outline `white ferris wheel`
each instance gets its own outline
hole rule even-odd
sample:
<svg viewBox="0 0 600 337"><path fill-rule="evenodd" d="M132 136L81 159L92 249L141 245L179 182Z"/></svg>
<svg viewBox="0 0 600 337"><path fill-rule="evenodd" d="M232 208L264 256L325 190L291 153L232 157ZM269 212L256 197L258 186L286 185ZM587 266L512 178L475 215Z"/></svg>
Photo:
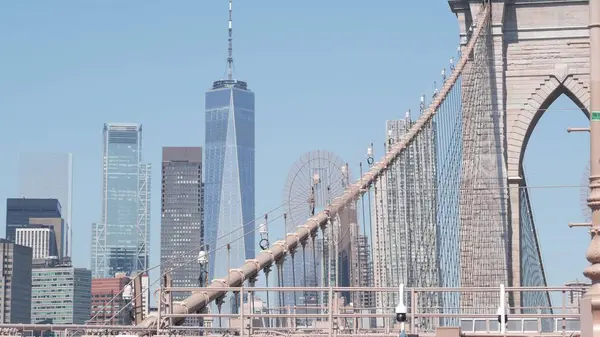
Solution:
<svg viewBox="0 0 600 337"><path fill-rule="evenodd" d="M314 213L325 207L335 198L341 196L348 184L350 176L348 165L338 156L330 152L322 150L318 150L306 153L295 163L289 172L283 193L283 199L286 205L286 230L295 230L296 227L305 223L308 218Z"/></svg>

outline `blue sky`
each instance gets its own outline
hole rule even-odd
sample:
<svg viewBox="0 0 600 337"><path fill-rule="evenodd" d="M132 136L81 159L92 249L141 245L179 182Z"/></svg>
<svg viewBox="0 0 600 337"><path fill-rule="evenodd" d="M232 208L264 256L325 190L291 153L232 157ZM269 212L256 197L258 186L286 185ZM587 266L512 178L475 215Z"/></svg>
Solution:
<svg viewBox="0 0 600 337"><path fill-rule="evenodd" d="M21 0L0 2L0 140L4 162L0 167L0 199L16 196L17 153L21 151L61 151L74 153L75 179L73 214L75 265L89 267L91 223L100 219L101 195L101 144L103 122L134 122L143 123L145 160L153 164L152 264L157 263L160 221L160 159L162 146L199 146L204 140L204 93L214 80L224 77L227 46L227 0L163 0L43 1ZM316 1L237 0L234 4L234 50L236 78L246 81L256 94L257 215L280 205L288 169L303 153L316 149L329 150L344 158L356 173L369 143L383 143L385 120L402 118L407 109L417 110L421 93L430 94L435 80L440 81L440 71L455 53L458 40L458 25L445 0ZM589 154L589 135L565 133L568 126L587 126L586 119L567 98L560 97L542 119L533 134L525 156L529 186L580 185ZM583 279L584 253L590 238L584 229L568 229L567 222L582 220L579 187L532 189L531 197L550 284L558 285L575 278ZM1 202L0 215L5 213L5 202ZM382 148L376 148L376 156L382 155Z"/></svg>

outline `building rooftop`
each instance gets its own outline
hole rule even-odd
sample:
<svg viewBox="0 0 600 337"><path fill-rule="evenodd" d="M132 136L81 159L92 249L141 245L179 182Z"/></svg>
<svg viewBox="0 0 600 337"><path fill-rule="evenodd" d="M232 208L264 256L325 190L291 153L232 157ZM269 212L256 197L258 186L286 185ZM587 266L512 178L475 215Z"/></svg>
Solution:
<svg viewBox="0 0 600 337"><path fill-rule="evenodd" d="M224 88L228 88L232 87L245 90L249 90L246 82L237 80L218 80L213 83L213 85L212 90Z"/></svg>

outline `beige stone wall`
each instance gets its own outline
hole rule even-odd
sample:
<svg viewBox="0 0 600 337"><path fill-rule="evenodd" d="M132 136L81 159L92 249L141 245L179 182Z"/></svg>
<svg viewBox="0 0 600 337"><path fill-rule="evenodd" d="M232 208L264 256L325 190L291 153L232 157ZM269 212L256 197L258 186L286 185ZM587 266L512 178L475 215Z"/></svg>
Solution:
<svg viewBox="0 0 600 337"><path fill-rule="evenodd" d="M495 50L494 45L499 41L493 34L493 20L477 41L471 62L463 74L462 80L463 110L463 162L461 176L460 219L460 251L461 287L496 287L507 279L508 269L506 235L508 226L507 211L507 197L505 189L505 164L503 154L503 136L502 109L497 105L503 101L499 98L498 91L502 91L502 82L495 78L496 61L493 56ZM487 293L466 293L461 295L461 306L469 308L478 308L473 311L490 313L497 305L498 291Z"/></svg>
<svg viewBox="0 0 600 337"><path fill-rule="evenodd" d="M511 230L508 266L509 270L507 285L520 285L519 234L519 187L522 183L521 166L527 142L537 122L545 110L561 94L565 93L585 111L589 106L589 77L588 0L548 0L544 1L516 0L507 5L500 1L493 3L491 24L490 65L493 75L490 79L490 89L496 94L492 96L491 109L499 118L498 122L501 132L503 160L500 174L506 183L501 189L499 199L508 201L510 214L506 219ZM471 24L471 18L476 18L481 7L480 2L465 1L451 1L451 8L456 13L459 24L462 44L466 43L464 37ZM474 226L489 226L489 224L478 224L464 211L468 205L461 205L463 237L475 237L484 233ZM484 280L474 276L464 266L461 271L462 286L484 286ZM498 207L478 200L469 206L482 209L472 214L479 214L489 207ZM471 177L466 170L462 175L465 181L484 178L477 174ZM482 258L477 254L471 257L465 251L460 262ZM469 83L463 83L463 100L468 99ZM490 280L500 277L490 270L485 279ZM520 303L518 296L513 299L515 306ZM463 158L464 163L471 162L473 158ZM460 240L463 246L474 244L464 241ZM467 148L469 136L465 135ZM475 113L466 109L464 113ZM469 201L463 198L461 204Z"/></svg>

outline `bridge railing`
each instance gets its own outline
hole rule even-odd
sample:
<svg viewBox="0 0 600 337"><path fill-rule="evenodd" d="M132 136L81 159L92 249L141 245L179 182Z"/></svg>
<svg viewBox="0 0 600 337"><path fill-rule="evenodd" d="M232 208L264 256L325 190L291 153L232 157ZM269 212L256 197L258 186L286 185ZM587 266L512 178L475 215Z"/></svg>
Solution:
<svg viewBox="0 0 600 337"><path fill-rule="evenodd" d="M255 331L266 329L277 331L328 331L360 333L382 333L399 332L400 326L395 320L394 306L379 308L374 306L362 307L345 301L347 292L352 295L368 292L380 294L398 293L398 288L348 287L272 287L268 288L252 287L223 287L218 290L237 293L240 300L236 313L221 314L205 311L201 313L174 313L169 309L178 303L161 301L160 317L167 320L187 318L200 318L206 331L238 330L243 328L248 336ZM451 293L459 295L469 294L474 297L500 293L500 288L406 288L404 295L408 309L406 327L408 333L429 333L442 326L460 326L464 331L481 332L498 332L497 310L499 305L477 308L450 308L441 306L431 307L428 297ZM532 332L547 333L561 331L569 332L579 318L579 308L569 304L568 298L573 298L574 293L582 293L586 290L570 287L508 287L504 289L508 295L517 293L544 292L561 294L563 299L559 306L534 308L510 308L506 330L516 332ZM296 293L300 298L307 290L329 299L325 304L307 301L298 306L288 305L283 307L275 306L265 307L266 296L277 297L279 293ZM173 298L168 295L183 292L203 291L199 288L164 287L159 292L165 298ZM552 321L550 330L544 327L544 321Z"/></svg>
<svg viewBox="0 0 600 337"><path fill-rule="evenodd" d="M360 293L364 292L387 293L399 292L397 288L349 287L224 287L217 290L238 293L240 300L237 313L229 314L220 314L208 312L194 313L177 313L172 310L176 304L171 295L182 292L202 292L203 288L164 287L159 290L160 300L158 310L161 318L170 321L194 317L202 322L201 326L186 327L173 325L159 328L152 328L129 326L96 326L68 324L0 324L0 335L23 336L29 333L47 331L64 333L64 335L123 336L142 334L154 335L185 336L199 335L210 336L236 335L241 336L271 336L278 333L289 336L391 336L399 336L400 327L395 320L394 308L359 307L345 301L344 293ZM500 292L499 288L404 288L404 298L409 300L406 327L407 335L434 336L436 329L451 318L455 320L465 336L498 335L497 307L463 308L430 307L428 301L420 302L419 298L445 293L469 294L476 296ZM504 290L509 294L528 292L538 292L559 293L562 297L560 304L549 308L539 308L538 313L523 313L523 308L510 308L508 313L507 332L510 336L534 336L540 334L547 336L556 336L577 333L579 329L579 308L575 304L569 304L569 298L576 298L586 289L573 287L508 287ZM280 293L295 292L300 296L307 290L320 293L330 300L324 305L305 304L301 306L265 307L264 296ZM543 331L541 321L549 319L553 321L553 331ZM219 327L219 320L230 320L228 327ZM554 314L543 314L545 310Z"/></svg>

